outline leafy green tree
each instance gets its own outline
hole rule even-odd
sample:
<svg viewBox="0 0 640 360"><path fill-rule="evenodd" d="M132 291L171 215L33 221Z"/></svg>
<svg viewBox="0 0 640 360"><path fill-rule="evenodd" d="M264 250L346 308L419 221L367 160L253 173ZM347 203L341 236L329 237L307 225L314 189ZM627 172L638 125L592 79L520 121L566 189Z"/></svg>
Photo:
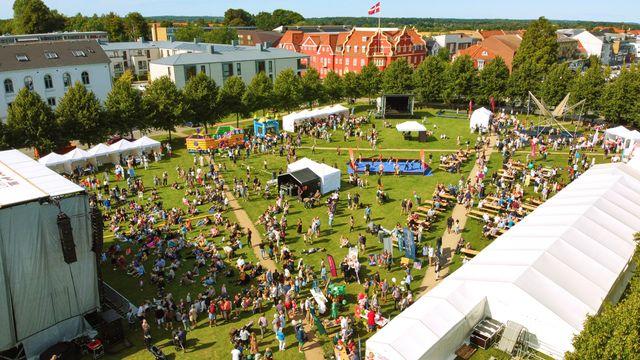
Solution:
<svg viewBox="0 0 640 360"><path fill-rule="evenodd" d="M56 11L51 10L40 0L14 0L13 7L14 14L12 24L12 29L15 34L20 34L43 33L57 31L64 29L65 21L64 17Z"/></svg>
<svg viewBox="0 0 640 360"><path fill-rule="evenodd" d="M271 13L262 11L255 15L255 23L257 28L261 30L268 31L269 31L277 27L276 23Z"/></svg>
<svg viewBox="0 0 640 360"><path fill-rule="evenodd" d="M509 77L509 70L504 61L501 57L497 57L485 65L478 75L478 87L477 94L479 98L478 100L486 103L489 102L492 96L496 102L502 101L506 97L506 93Z"/></svg>
<svg viewBox="0 0 640 360"><path fill-rule="evenodd" d="M516 69L531 60L542 72L546 71L549 67L557 62L558 54L558 43L554 25L550 23L547 19L541 17L537 20L532 22L528 27L526 32L523 36L522 41L513 59L513 68Z"/></svg>
<svg viewBox="0 0 640 360"><path fill-rule="evenodd" d="M203 41L208 43L223 44L231 44L232 41L238 39L237 32L235 29L228 27L219 27L203 33L202 37Z"/></svg>
<svg viewBox="0 0 640 360"><path fill-rule="evenodd" d="M477 80L477 71L474 67L473 61L467 54L456 58L449 67L446 73L447 83L443 93L443 99L448 103L461 100L466 101L471 100Z"/></svg>
<svg viewBox="0 0 640 360"><path fill-rule="evenodd" d="M271 107L273 104L273 84L271 80L264 71L261 71L255 75L249 85L248 85L243 97L243 101L249 111L262 110L264 116L264 109Z"/></svg>
<svg viewBox="0 0 640 360"><path fill-rule="evenodd" d="M552 65L557 62L558 52L557 36L555 32L555 28L546 18L542 17L530 24L514 57L512 69L512 73L510 87L510 96L515 100L524 101L528 96L528 92L537 93L544 76Z"/></svg>
<svg viewBox="0 0 640 360"><path fill-rule="evenodd" d="M103 108L99 101L93 92L87 90L85 86L78 82L69 87L57 106L55 112L56 120L61 131L72 140L77 140L82 143L90 145L98 143L102 141L107 137L109 130L106 123Z"/></svg>
<svg viewBox="0 0 640 360"><path fill-rule="evenodd" d="M328 72L323 81L324 93L326 97L332 104L340 101L344 97L345 89L343 78L333 71Z"/></svg>
<svg viewBox="0 0 640 360"><path fill-rule="evenodd" d="M246 91L246 87L242 79L237 76L232 76L227 78L219 92L219 97L218 101L222 112L222 114L236 114L236 126L239 127L239 122L240 114L246 114L246 105L243 101L244 95Z"/></svg>
<svg viewBox="0 0 640 360"><path fill-rule="evenodd" d="M129 40L125 30L125 25L123 19L115 13L111 12L102 17L101 21L104 25L104 29L108 34L109 40L113 42Z"/></svg>
<svg viewBox="0 0 640 360"><path fill-rule="evenodd" d="M538 65L533 60L529 60L521 64L518 68L514 68L509 79L508 93L512 101L525 101L528 97L529 92L533 93L534 95L538 93L542 79L543 73Z"/></svg>
<svg viewBox="0 0 640 360"><path fill-rule="evenodd" d="M132 134L134 129L145 130L147 125L143 109L142 96L139 90L132 87L132 83L133 77L130 71L127 71L115 81L112 88L105 101L105 111L109 121L107 125L111 133L126 134Z"/></svg>
<svg viewBox="0 0 640 360"><path fill-rule="evenodd" d="M144 17L138 12L132 12L127 14L123 21L126 35L129 40L135 40L139 38L150 39L150 30L148 25Z"/></svg>
<svg viewBox="0 0 640 360"><path fill-rule="evenodd" d="M288 10L281 9L277 9L272 12L274 13L262 12L258 13L255 17L255 24L259 29L269 31L273 29L282 25L287 25L299 23L305 20L299 13Z"/></svg>
<svg viewBox="0 0 640 360"><path fill-rule="evenodd" d="M3 19L1 20L0 21L0 34L8 34L13 33L13 21L10 19Z"/></svg>
<svg viewBox="0 0 640 360"><path fill-rule="evenodd" d="M6 150L11 148L13 143L15 142L15 137L12 132L12 129L7 125L5 125L1 120L0 122L0 150Z"/></svg>
<svg viewBox="0 0 640 360"><path fill-rule="evenodd" d="M585 109L596 112L600 110L602 92L606 81L604 72L597 57L593 57L590 62L591 64L589 68L581 74L577 74L570 85L571 99L571 103L576 103L582 100L585 100Z"/></svg>
<svg viewBox="0 0 640 360"><path fill-rule="evenodd" d="M436 55L437 58L446 62L449 62L451 56L450 52L448 48L440 48L438 51L438 53Z"/></svg>
<svg viewBox="0 0 640 360"><path fill-rule="evenodd" d="M300 97L302 102L307 104L311 108L314 102L323 99L323 90L324 90L322 81L317 70L313 68L309 68L304 74L301 79L301 92Z"/></svg>
<svg viewBox="0 0 640 360"><path fill-rule="evenodd" d="M291 69L286 69L278 74L274 83L274 95L275 101L279 106L279 108L288 111L300 105L302 100L301 96L302 90L301 78Z"/></svg>
<svg viewBox="0 0 640 360"><path fill-rule="evenodd" d="M202 124L205 129L205 133L208 133L208 125L216 123L220 118L221 111L218 102L218 88L214 80L209 77L204 72L200 72L196 76L191 78L186 84L183 90L184 101L185 105L185 112L194 124Z"/></svg>
<svg viewBox="0 0 640 360"><path fill-rule="evenodd" d="M638 98L640 94L640 70L634 66L630 70L622 69L619 76L607 84L604 89L601 100L602 114L606 119L615 123L632 124L640 125L640 106L638 102Z"/></svg>
<svg viewBox="0 0 640 360"><path fill-rule="evenodd" d="M230 8L225 12L224 17L223 23L228 26L251 26L255 25L255 20L253 15L243 9L234 9Z"/></svg>
<svg viewBox="0 0 640 360"><path fill-rule="evenodd" d="M442 101L442 92L445 87L447 82L446 75L447 69L449 65L448 61L439 56L432 56L426 58L416 69L413 74L413 80L414 90L419 102L424 103Z"/></svg>
<svg viewBox="0 0 640 360"><path fill-rule="evenodd" d="M11 107L9 107L7 115L7 125L13 130L16 141L14 144L17 147L26 147L35 148L41 155L53 151L63 140L59 138L60 132L51 109L40 97L36 92L29 91L25 88L22 88L17 95Z"/></svg>
<svg viewBox="0 0 640 360"><path fill-rule="evenodd" d="M550 106L555 106L564 98L569 91L569 88L576 74L570 69L566 63L556 63L551 66L545 76L540 86L539 94L546 104Z"/></svg>
<svg viewBox="0 0 640 360"><path fill-rule="evenodd" d="M175 130L175 126L181 122L185 111L184 106L183 95L171 80L166 76L152 80L143 95L143 103L148 119L148 123L154 128L163 130L168 132L169 136L169 141L171 141L171 132Z"/></svg>
<svg viewBox="0 0 640 360"><path fill-rule="evenodd" d="M412 79L413 69L404 58L401 58L388 65L382 74L382 89L383 93L392 94L401 94L410 93L413 88L413 83Z"/></svg>
<svg viewBox="0 0 640 360"><path fill-rule="evenodd" d="M382 76L381 72L377 66L372 62L370 62L362 68L359 75L362 92L363 95L367 96L370 100L371 98L379 95L381 90L382 84Z"/></svg>
<svg viewBox="0 0 640 360"><path fill-rule="evenodd" d="M176 40L181 41L192 41L195 39L203 39L204 31L201 26L192 23L187 26L177 28L175 31Z"/></svg>
<svg viewBox="0 0 640 360"><path fill-rule="evenodd" d="M345 97L352 99L356 99L362 95L362 89L361 78L358 73L352 72L347 72L342 78L343 89Z"/></svg>

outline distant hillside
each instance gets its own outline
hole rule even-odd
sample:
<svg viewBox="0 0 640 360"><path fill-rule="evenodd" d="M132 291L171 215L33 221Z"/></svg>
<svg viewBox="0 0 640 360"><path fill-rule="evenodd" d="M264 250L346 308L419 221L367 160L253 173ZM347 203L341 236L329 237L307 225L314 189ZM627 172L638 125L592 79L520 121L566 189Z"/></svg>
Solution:
<svg viewBox="0 0 640 360"><path fill-rule="evenodd" d="M180 16L164 15L162 16L146 16L145 18L148 20L158 22L164 21L177 22L194 22L199 20L203 20L206 22L222 22L224 18L223 16Z"/></svg>

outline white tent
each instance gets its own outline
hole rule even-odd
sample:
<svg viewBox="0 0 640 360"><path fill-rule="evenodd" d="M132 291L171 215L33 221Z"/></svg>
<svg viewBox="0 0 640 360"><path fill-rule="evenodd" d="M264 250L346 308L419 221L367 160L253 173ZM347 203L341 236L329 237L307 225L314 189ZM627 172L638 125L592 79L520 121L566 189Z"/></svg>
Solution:
<svg viewBox="0 0 640 360"><path fill-rule="evenodd" d="M291 132L295 132L295 126L299 123L307 119L321 119L329 117L331 115L337 115L341 114L346 116L349 112L349 109L339 104L320 108L316 108L309 110L303 110L298 112L294 112L287 115L283 116L283 130Z"/></svg>
<svg viewBox="0 0 640 360"><path fill-rule="evenodd" d="M101 165L107 162L111 162L110 155L115 151L110 149L110 147L102 143L99 143L87 151L90 155L94 156L98 165Z"/></svg>
<svg viewBox="0 0 640 360"><path fill-rule="evenodd" d="M135 147L143 151L153 150L156 151L160 151L161 145L161 143L146 136L144 136L131 143L135 146Z"/></svg>
<svg viewBox="0 0 640 360"><path fill-rule="evenodd" d="M128 155L136 153L135 145L131 142L125 139L122 139L117 142L109 146L109 149L113 151L111 155L111 159L113 163L119 163L119 156L121 155L124 157L128 156Z"/></svg>
<svg viewBox="0 0 640 360"><path fill-rule="evenodd" d="M54 152L52 152L47 155L39 159L38 162L43 165L57 172L64 172L64 164L66 160L63 155L58 154Z"/></svg>
<svg viewBox="0 0 640 360"><path fill-rule="evenodd" d="M287 166L287 172L292 172L307 168L316 174L321 179L321 192L324 194L340 189L340 178L341 174L340 170L325 164L316 162L307 158L303 158L293 163L292 163Z"/></svg>
<svg viewBox="0 0 640 360"><path fill-rule="evenodd" d="M474 131L478 129L483 132L487 131L489 126L490 121L493 115L491 111L483 107L475 110L472 114L470 120L470 130Z"/></svg>
<svg viewBox="0 0 640 360"><path fill-rule="evenodd" d="M604 140L615 140L622 139L622 149L628 149L632 147L637 143L640 143L640 132L636 130L630 130L623 126L619 126L605 130L604 135Z"/></svg>
<svg viewBox="0 0 640 360"><path fill-rule="evenodd" d="M36 357L50 346L60 341L73 339L87 330L83 315L96 310L99 306L96 254L91 250L92 240L88 195L84 189L16 150L0 151L0 171L3 175L0 188L0 286L0 352L22 343L28 359ZM70 217L77 261L70 264L64 262L57 221L57 216L61 210ZM50 197L59 197L56 202L49 201Z"/></svg>
<svg viewBox="0 0 640 360"><path fill-rule="evenodd" d="M486 315L501 322L514 321L522 325L532 334L530 346L559 360L566 351L572 350L572 337L581 331L587 315L597 313L605 301L617 302L630 279L633 267L630 263L636 247L633 236L640 228L640 169L620 163L595 166L538 208L506 233L495 240L475 257L441 282L367 341L367 354L373 353L375 359L442 359L453 358L453 353L468 337L473 326Z"/></svg>
<svg viewBox="0 0 640 360"><path fill-rule="evenodd" d="M71 151L63 155L65 161L64 164L65 171L68 173L72 173L75 168L79 166L83 167L87 162L91 162L92 164L97 165L95 161L95 157L86 151L79 148L76 148Z"/></svg>
<svg viewBox="0 0 640 360"><path fill-rule="evenodd" d="M396 125L396 129L401 132L421 132L426 131L426 127L416 121L405 121L407 122L400 123Z"/></svg>

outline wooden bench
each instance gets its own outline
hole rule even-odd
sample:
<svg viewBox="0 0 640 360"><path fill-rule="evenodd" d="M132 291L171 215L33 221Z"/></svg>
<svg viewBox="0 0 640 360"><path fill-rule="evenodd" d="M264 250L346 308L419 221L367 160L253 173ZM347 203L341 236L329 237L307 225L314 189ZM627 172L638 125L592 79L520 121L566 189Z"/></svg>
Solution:
<svg viewBox="0 0 640 360"><path fill-rule="evenodd" d="M463 254L473 257L480 253L480 251L472 249L464 248L463 248L459 251Z"/></svg>

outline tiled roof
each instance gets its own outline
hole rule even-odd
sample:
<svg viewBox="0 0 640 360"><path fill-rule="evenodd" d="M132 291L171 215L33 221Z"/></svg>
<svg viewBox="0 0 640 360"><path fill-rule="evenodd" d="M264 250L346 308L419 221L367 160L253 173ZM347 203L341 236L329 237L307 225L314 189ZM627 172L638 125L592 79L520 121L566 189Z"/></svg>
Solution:
<svg viewBox="0 0 640 360"><path fill-rule="evenodd" d="M31 69L79 65L92 64L108 64L110 60L96 40L79 40L77 41L65 41L41 42L18 44L0 45L0 71L7 71Z"/></svg>

